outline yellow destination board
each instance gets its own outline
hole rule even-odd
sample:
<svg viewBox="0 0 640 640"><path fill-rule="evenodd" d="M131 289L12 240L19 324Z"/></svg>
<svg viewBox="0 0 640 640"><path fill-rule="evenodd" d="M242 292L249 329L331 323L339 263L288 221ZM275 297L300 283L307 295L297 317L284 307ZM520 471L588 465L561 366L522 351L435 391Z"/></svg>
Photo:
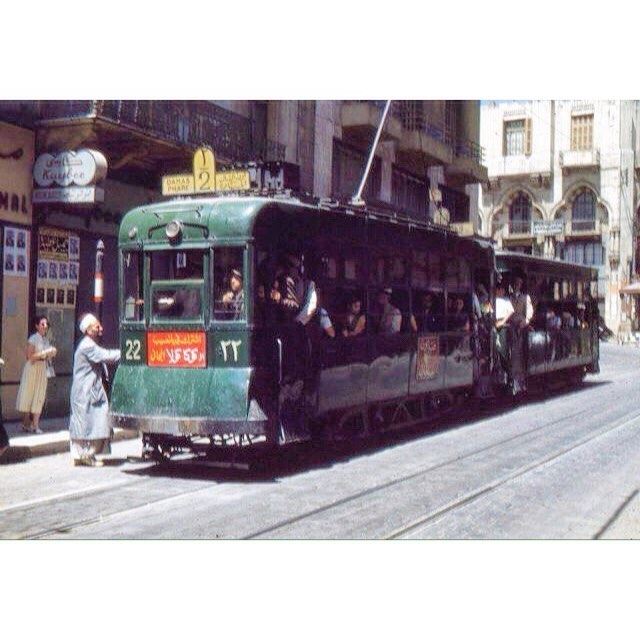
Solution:
<svg viewBox="0 0 640 640"><path fill-rule="evenodd" d="M196 150L193 159L193 170L196 192L211 192L215 190L216 168L214 155L212 150L203 147Z"/></svg>
<svg viewBox="0 0 640 640"><path fill-rule="evenodd" d="M248 190L250 186L249 174L248 171L230 171L226 172L220 172L215 175L216 191L225 191Z"/></svg>
<svg viewBox="0 0 640 640"><path fill-rule="evenodd" d="M171 195L190 194L195 192L195 183L193 174L179 174L175 175L162 176L162 195Z"/></svg>
<svg viewBox="0 0 640 640"><path fill-rule="evenodd" d="M211 193L217 191L241 191L250 189L250 180L248 171L233 171L217 172L215 158L213 151L205 146L196 150L193 157L193 174L179 174L163 176L162 181L162 195L186 195L198 193Z"/></svg>

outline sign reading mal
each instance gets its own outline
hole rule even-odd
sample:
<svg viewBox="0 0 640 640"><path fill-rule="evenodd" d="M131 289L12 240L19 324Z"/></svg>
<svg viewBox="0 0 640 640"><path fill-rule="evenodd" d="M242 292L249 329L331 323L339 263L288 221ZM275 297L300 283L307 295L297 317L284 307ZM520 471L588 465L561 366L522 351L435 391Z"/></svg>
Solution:
<svg viewBox="0 0 640 640"><path fill-rule="evenodd" d="M54 184L64 187L75 185L83 187L97 183L106 177L107 169L107 161L103 154L97 151L88 149L82 149L77 151L65 151L55 155L47 153L40 155L34 164L33 175L36 184L42 187L49 187Z"/></svg>

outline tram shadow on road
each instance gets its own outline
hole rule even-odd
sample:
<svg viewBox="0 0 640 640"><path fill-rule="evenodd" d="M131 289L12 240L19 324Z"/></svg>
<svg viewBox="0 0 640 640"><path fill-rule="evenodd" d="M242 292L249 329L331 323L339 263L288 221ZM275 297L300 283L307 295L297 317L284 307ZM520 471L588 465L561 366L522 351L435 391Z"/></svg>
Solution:
<svg viewBox="0 0 640 640"><path fill-rule="evenodd" d="M140 476L204 480L220 483L276 483L281 479L343 463L351 459L371 455L379 451L437 435L455 429L470 427L481 421L499 417L530 406L535 406L566 395L583 393L613 383L607 380L597 381L585 381L578 387L534 390L521 399L493 398L473 401L433 420L375 434L368 437L331 443L310 443L290 445L264 458L239 456L233 460L212 460L199 456L184 454L161 463L139 459L129 460L145 466L123 470L127 475Z"/></svg>

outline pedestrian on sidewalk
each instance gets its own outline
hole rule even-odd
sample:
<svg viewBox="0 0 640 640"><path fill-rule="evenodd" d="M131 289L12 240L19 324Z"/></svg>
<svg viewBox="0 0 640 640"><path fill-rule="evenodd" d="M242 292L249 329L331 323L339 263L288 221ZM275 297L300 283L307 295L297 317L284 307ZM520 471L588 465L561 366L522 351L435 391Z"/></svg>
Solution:
<svg viewBox="0 0 640 640"><path fill-rule="evenodd" d="M9 439L3 424L3 417L1 395L0 393L0 463L2 463L2 459L9 447ZM0 367L4 365L4 361L0 356Z"/></svg>
<svg viewBox="0 0 640 640"><path fill-rule="evenodd" d="M104 349L96 343L103 330L101 323L94 315L87 313L82 316L79 325L80 330L84 335L77 347L74 357L73 379L70 397L71 412L69 429L71 452L75 465L102 466L102 461L95 458L97 454L110 453L111 427L108 414L108 400L102 377L107 363L117 363L122 355L119 349Z"/></svg>
<svg viewBox="0 0 640 640"><path fill-rule="evenodd" d="M55 376L51 360L56 355L57 351L51 344L46 336L49 328L48 318L42 315L36 317L35 326L36 332L29 337L26 349L26 361L23 369L16 401L16 409L23 414L22 431L33 433L42 433L39 427L39 420L46 397L48 378Z"/></svg>

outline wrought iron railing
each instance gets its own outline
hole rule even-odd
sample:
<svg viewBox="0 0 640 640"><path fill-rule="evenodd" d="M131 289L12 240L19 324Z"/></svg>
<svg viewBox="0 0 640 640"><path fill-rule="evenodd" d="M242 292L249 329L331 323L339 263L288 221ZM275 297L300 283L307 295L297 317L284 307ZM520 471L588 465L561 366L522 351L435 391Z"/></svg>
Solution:
<svg viewBox="0 0 640 640"><path fill-rule="evenodd" d="M482 146L475 142L464 138L457 138L455 145L455 154L458 156L468 157L482 164L484 159L484 150Z"/></svg>
<svg viewBox="0 0 640 640"><path fill-rule="evenodd" d="M285 160L285 146L273 141L254 137L251 119L235 113L209 101L193 100L62 100L33 102L33 108L39 120L87 118L102 118L165 140L181 144L196 146L203 144L211 145L220 155L234 161L268 160Z"/></svg>
<svg viewBox="0 0 640 640"><path fill-rule="evenodd" d="M510 234L531 234L531 220L510 220L508 227Z"/></svg>
<svg viewBox="0 0 640 640"><path fill-rule="evenodd" d="M572 218L571 223L571 227L572 231L594 231L596 227L596 220L592 218L593 219L580 219Z"/></svg>

